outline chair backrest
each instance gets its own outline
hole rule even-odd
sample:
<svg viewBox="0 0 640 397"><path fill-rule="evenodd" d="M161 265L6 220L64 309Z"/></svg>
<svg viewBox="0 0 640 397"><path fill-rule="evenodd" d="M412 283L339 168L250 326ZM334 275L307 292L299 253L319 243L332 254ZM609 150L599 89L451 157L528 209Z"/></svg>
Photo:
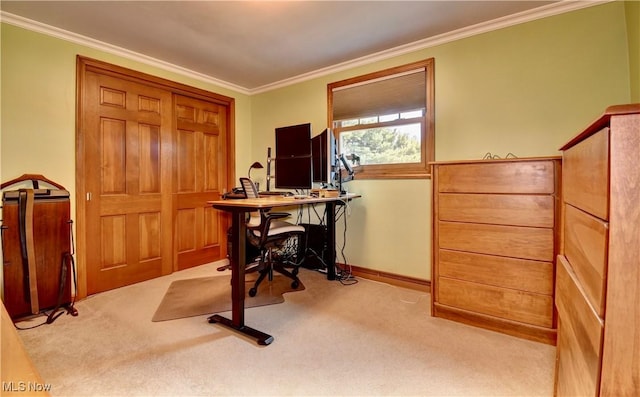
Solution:
<svg viewBox="0 0 640 397"><path fill-rule="evenodd" d="M254 183L253 183L251 179L245 177L241 177L240 182L244 192L246 198L259 198L259 194Z"/></svg>
<svg viewBox="0 0 640 397"><path fill-rule="evenodd" d="M246 198L259 198L259 195L254 183L253 183L251 179L245 177L241 177L240 182L244 192ZM259 211L254 211L250 213L250 216L246 226L253 227L260 227L262 219Z"/></svg>

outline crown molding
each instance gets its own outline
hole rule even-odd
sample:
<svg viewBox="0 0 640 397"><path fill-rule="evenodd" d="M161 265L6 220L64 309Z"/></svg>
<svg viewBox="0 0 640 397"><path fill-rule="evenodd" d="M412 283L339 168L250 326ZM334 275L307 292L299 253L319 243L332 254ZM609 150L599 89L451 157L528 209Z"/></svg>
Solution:
<svg viewBox="0 0 640 397"><path fill-rule="evenodd" d="M375 53L296 76L252 89L240 86L182 67L117 46L48 25L9 13L0 11L0 22L9 24L119 56L224 88L248 95L258 94L281 88L338 72L406 54L488 32L556 15L606 3L617 0L564 0L559 2L463 28Z"/></svg>
<svg viewBox="0 0 640 397"><path fill-rule="evenodd" d="M528 22L585 8L615 1L618 0L560 0L562 1L519 13L470 26L382 51L317 70L249 90L254 94L262 93L338 72L377 62L409 53L418 51L477 35Z"/></svg>
<svg viewBox="0 0 640 397"><path fill-rule="evenodd" d="M251 90L186 68L158 59L151 57L117 46L81 35L42 23L6 12L0 10L0 22L6 23L63 40L95 49L102 51L164 70L172 72L207 83L212 84L244 94L251 95Z"/></svg>

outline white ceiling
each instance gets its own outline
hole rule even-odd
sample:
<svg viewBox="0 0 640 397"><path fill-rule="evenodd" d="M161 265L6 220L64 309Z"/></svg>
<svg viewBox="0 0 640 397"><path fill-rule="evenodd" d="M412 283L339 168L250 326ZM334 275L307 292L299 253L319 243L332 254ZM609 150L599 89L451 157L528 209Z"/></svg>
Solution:
<svg viewBox="0 0 640 397"><path fill-rule="evenodd" d="M551 10L566 6L567 2L547 1L311 1L13 1L1 0L2 22L51 28L56 32L89 39L92 44L127 50L139 55L168 64L247 92L258 92L269 87L325 71L347 64L395 53L444 35L498 23L527 20L557 12Z"/></svg>

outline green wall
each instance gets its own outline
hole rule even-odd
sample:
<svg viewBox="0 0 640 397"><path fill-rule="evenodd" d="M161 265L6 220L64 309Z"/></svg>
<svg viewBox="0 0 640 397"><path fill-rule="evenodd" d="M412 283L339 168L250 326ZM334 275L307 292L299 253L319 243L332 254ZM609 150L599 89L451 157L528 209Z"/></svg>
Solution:
<svg viewBox="0 0 640 397"><path fill-rule="evenodd" d="M266 147L273 146L273 128L303 122L311 122L314 135L326 128L326 85L331 82L377 70L431 57L435 58L436 120L436 160L480 159L488 152L504 157L510 152L519 157L559 155L558 147L595 119L610 105L630 102L630 77L625 7L622 2L614 2L534 21L456 41L254 96L252 118L254 159L260 160L266 157ZM362 194L362 198L353 202L348 216L346 258L354 265L417 278L430 279L431 199L431 180L356 180L346 185L351 191Z"/></svg>
<svg viewBox="0 0 640 397"><path fill-rule="evenodd" d="M5 181L25 173L42 173L75 192L75 62L77 53L236 98L236 175L244 175L252 161L265 161L267 147L274 147L274 127L311 121L315 135L326 127L326 83L430 57L435 57L436 95L436 158L440 160L481 158L487 151L504 157L509 151L521 157L557 155L559 146L602 113L608 105L639 101L638 31L638 4L615 2L588 8L487 33L322 77L265 93L249 96L157 67L2 23L1 31L0 180ZM348 207L345 256L348 262L358 266L423 279L430 279L430 180L355 180L347 188L364 196ZM253 170L251 175L264 184L264 170Z"/></svg>

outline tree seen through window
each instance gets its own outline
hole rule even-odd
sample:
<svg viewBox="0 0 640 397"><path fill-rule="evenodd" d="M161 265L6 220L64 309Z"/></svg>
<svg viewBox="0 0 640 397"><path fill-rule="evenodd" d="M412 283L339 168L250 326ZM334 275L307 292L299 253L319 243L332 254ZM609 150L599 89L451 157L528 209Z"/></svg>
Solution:
<svg viewBox="0 0 640 397"><path fill-rule="evenodd" d="M388 164L413 163L419 163L421 158L420 129L420 124L409 124L410 125L375 128L370 128L345 132L340 135L340 143L341 152L347 154L356 154L360 159L359 165Z"/></svg>
<svg viewBox="0 0 640 397"><path fill-rule="evenodd" d="M329 116L329 125L338 141L338 152L351 159L359 158L359 163L354 164L357 179L404 178L429 178L429 162L434 160L434 96L434 59L424 60L328 84L327 88Z"/></svg>

